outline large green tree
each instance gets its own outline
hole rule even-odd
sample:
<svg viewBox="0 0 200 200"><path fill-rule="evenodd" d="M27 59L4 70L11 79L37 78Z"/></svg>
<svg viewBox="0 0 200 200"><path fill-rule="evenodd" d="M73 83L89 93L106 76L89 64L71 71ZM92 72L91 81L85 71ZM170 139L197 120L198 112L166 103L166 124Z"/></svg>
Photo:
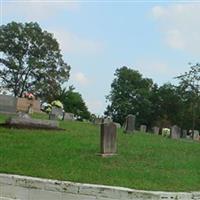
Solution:
<svg viewBox="0 0 200 200"><path fill-rule="evenodd" d="M107 115L111 115L114 121L118 122L122 124L125 118L128 114L137 114L137 123L144 123L150 125L152 121L152 103L150 100L151 92L154 86L153 81L148 78L143 78L141 74L137 71L125 66L124 67L117 69L115 73L115 78L111 85L111 91L107 98L110 102L105 113Z"/></svg>
<svg viewBox="0 0 200 200"><path fill-rule="evenodd" d="M197 63L194 65L190 64L190 70L181 75L177 77L176 77L179 81L179 90L182 96L182 98L184 102L184 108L185 116L189 116L190 120L187 121L190 122L190 127L192 128L193 132L195 128L200 127L200 119L199 121L200 115L200 111L199 106L200 108L200 64L198 63Z"/></svg>
<svg viewBox="0 0 200 200"><path fill-rule="evenodd" d="M46 32L48 31L43 31L37 23L26 23L24 24L20 23L12 22L5 25L0 26L0 52L2 55L0 59L1 68L0 69L0 76L1 86L12 92L14 96L22 96L23 92L27 91L32 92L45 100L49 101L54 100L54 96L63 83L67 81L69 77L70 66L64 62L58 43L51 33Z"/></svg>

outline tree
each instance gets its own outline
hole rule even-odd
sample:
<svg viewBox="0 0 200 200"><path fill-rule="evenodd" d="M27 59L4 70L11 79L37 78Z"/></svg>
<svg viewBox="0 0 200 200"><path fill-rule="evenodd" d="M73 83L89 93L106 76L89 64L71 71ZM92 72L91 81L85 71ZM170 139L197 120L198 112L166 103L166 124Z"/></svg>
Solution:
<svg viewBox="0 0 200 200"><path fill-rule="evenodd" d="M76 89L72 86L70 86L68 90L66 88L61 90L60 93L60 95L56 98L58 99L62 102L64 106L64 110L67 112L74 113L80 120L87 119L89 120L90 118L90 112L89 112L87 107L80 93L73 91Z"/></svg>
<svg viewBox="0 0 200 200"><path fill-rule="evenodd" d="M199 96L200 86L200 64L198 63L194 65L190 64L190 68L189 72L186 72L182 75L175 77L180 80L179 85L179 90L181 91L183 100L184 100L186 106L187 104L188 106L187 110L191 110L192 122L192 131L194 134L195 125L196 127L196 122L199 117L197 115L199 112L200 94Z"/></svg>
<svg viewBox="0 0 200 200"><path fill-rule="evenodd" d="M151 116L152 110L152 104L150 100L150 96L152 89L154 85L152 80L147 78L143 78L141 74L137 71L124 66L124 67L117 69L115 73L115 78L111 85L111 93L107 96L107 100L109 100L111 104L107 108L105 112L106 115L111 115L114 121L118 122L122 124L125 118L128 114L137 114L137 123L144 123L150 125L153 120Z"/></svg>
<svg viewBox="0 0 200 200"><path fill-rule="evenodd" d="M49 101L54 100L52 96L56 93L63 83L67 81L69 77L70 66L65 63L62 57L58 42L56 40L51 33L42 30L38 24L33 22L24 24L20 23L12 22L5 25L0 26L0 52L2 53L2 57L0 59L0 63L2 67L0 70L0 77L1 85L6 88L16 96L21 97L25 91L31 92Z"/></svg>

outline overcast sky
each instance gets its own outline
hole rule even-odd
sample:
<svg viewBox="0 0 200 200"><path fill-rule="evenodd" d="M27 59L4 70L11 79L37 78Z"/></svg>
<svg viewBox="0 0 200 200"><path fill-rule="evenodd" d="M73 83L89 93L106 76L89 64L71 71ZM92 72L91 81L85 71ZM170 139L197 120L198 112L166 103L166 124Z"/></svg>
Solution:
<svg viewBox="0 0 200 200"><path fill-rule="evenodd" d="M23 1L1 0L1 24L6 24L12 21L21 22L38 22L43 29L54 34L60 45L65 60L71 67L70 79L67 85L74 85L77 91L81 93L90 111L96 114L103 114L106 104L105 96L109 94L111 82L113 81L115 70L123 66L127 66L137 70L145 77L151 78L160 85L168 81L174 83L174 77L188 70L189 69L188 62L195 63L200 61L200 2L195 1L174 3L170 1L164 3L157 1L61 1L57 0L53 1L41 0L34 1L28 0Z"/></svg>

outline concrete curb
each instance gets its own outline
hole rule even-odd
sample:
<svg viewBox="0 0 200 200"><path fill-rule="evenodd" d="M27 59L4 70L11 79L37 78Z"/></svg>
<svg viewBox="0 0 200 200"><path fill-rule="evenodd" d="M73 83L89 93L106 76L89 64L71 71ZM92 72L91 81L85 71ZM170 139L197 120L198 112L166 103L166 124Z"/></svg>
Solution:
<svg viewBox="0 0 200 200"><path fill-rule="evenodd" d="M183 200L200 200L200 192L172 192L152 191L148 191L138 190L121 187L117 187L101 185L76 183L67 181L62 181L46 179L30 177L17 175L5 174L0 174L0 200L10 200L14 199L21 200L115 200L113 199L120 200L157 200L176 200L174 199Z"/></svg>

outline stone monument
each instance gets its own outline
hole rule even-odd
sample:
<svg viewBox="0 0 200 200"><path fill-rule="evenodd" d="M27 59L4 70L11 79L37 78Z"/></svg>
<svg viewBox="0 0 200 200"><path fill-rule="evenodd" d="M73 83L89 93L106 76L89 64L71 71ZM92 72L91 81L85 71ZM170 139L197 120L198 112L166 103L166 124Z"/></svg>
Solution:
<svg viewBox="0 0 200 200"><path fill-rule="evenodd" d="M175 125L171 127L171 135L170 135L172 139L179 139L181 135L181 128L180 128L176 125Z"/></svg>
<svg viewBox="0 0 200 200"><path fill-rule="evenodd" d="M103 123L102 122L101 127L100 144L101 152L100 152L102 156L107 157L105 156L110 156L115 155L117 150L116 137L116 125L112 122L110 123Z"/></svg>
<svg viewBox="0 0 200 200"><path fill-rule="evenodd" d="M141 125L140 128L140 132L146 132L147 130L147 126L145 125Z"/></svg>
<svg viewBox="0 0 200 200"><path fill-rule="evenodd" d="M135 115L130 114L126 117L125 124L125 133L133 133L135 130L135 122L136 118Z"/></svg>

